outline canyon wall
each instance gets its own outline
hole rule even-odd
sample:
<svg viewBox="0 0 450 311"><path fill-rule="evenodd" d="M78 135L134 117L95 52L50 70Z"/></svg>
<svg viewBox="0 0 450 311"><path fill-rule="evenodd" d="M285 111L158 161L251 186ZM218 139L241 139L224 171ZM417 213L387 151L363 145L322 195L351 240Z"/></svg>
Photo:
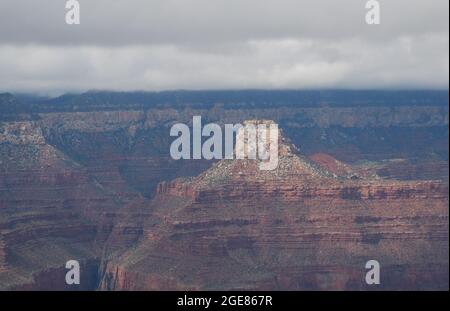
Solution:
<svg viewBox="0 0 450 311"><path fill-rule="evenodd" d="M234 290L365 290L371 288L364 282L365 262L374 259L381 263L383 283L376 288L382 290L433 289L442 290L448 288L448 184L444 181L400 181L384 180L378 177L338 176L292 152L295 148L287 145L283 138L279 142L279 166L273 171L259 171L256 160L221 160L199 176L159 184L154 204L135 205L134 210L153 210L152 223L143 223L141 239L132 250L127 250L109 263L101 285L101 289L128 290L154 289L161 290Z"/></svg>
<svg viewBox="0 0 450 311"><path fill-rule="evenodd" d="M61 283L65 261L79 259L91 276L82 289L179 289L224 288L326 288L360 289L361 285L353 280L359 277L361 262L375 254L387 260L386 268L392 278L388 288L396 288L395 276L405 274L398 288L444 288L449 282L442 275L449 261L443 252L448 251L448 209L443 207L448 200L448 94L390 93L331 95L325 92L321 95L246 94L231 93L210 95L180 93L155 95L89 92L81 95L65 95L60 98L22 103L10 94L0 94L0 289L71 289ZM215 161L174 161L169 154L171 125L180 122L191 124L193 115L202 115L202 122L235 123L250 119L271 119L277 122L302 155L310 157L335 175L346 175L345 181L317 182L313 176L296 182L290 175L272 181L265 176L261 181L255 180L240 167L234 167L230 176L217 169ZM215 178L211 184L205 172ZM132 254L126 252L136 247L138 251ZM180 264L176 258L185 258L186 262ZM369 181L351 180L351 176ZM140 256L149 252L153 257Z"/></svg>

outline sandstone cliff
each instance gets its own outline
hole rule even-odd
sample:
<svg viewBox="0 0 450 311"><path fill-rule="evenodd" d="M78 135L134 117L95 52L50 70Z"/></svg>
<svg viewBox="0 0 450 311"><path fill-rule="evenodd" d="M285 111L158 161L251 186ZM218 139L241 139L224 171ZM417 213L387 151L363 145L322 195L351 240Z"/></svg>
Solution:
<svg viewBox="0 0 450 311"><path fill-rule="evenodd" d="M378 289L448 289L448 183L437 181L403 182L335 174L297 154L296 148L281 136L279 167L273 171L259 171L256 160L221 160L199 176L185 180L161 183L152 205L135 206L135 210L152 209L152 224L143 223L142 238L135 247L109 263L101 285L102 289L128 290L151 289L201 289L206 290L253 289L325 290L370 289L364 282L364 263L372 258L378 260L383 268L383 281Z"/></svg>

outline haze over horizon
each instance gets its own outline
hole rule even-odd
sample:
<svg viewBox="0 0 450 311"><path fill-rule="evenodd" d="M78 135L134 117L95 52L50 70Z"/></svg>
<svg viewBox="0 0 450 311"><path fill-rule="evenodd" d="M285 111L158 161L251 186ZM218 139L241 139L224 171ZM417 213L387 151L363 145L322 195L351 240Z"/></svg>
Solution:
<svg viewBox="0 0 450 311"><path fill-rule="evenodd" d="M253 89L449 89L449 2L445 0L419 1L394 0L381 2L381 25L369 25L365 23L365 1L349 0L345 5L331 0L308 1L304 0L231 1L219 0L168 1L116 0L79 1L81 6L81 25L65 25L65 1L43 0L38 2L29 0L3 0L0 4L0 92L6 92L57 95L69 92L81 93L90 90L132 91Z"/></svg>

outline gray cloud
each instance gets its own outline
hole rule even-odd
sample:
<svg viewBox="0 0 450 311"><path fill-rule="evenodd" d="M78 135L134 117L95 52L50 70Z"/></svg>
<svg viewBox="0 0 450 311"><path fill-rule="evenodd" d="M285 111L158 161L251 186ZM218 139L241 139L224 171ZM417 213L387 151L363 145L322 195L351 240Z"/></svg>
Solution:
<svg viewBox="0 0 450 311"><path fill-rule="evenodd" d="M448 88L449 60L448 33L448 0L411 1L403 0L380 0L382 11L380 26L365 25L365 0L304 0L126 0L81 0L81 26L67 26L64 21L64 0L3 0L0 4L0 89L6 91L26 91L49 92L78 91L95 88L104 89L131 90L139 89L154 90L179 88L194 89L219 88Z"/></svg>

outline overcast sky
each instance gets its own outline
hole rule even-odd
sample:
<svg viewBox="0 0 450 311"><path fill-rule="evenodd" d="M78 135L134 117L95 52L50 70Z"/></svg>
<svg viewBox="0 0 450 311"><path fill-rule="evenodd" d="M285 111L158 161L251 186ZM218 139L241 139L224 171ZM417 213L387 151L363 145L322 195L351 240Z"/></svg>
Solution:
<svg viewBox="0 0 450 311"><path fill-rule="evenodd" d="M0 91L49 93L53 94L94 89L131 90L262 88L449 88L449 0L381 0L381 25L369 25L365 23L365 0L112 0L79 0L81 7L81 25L69 25L65 23L65 0L0 0Z"/></svg>

